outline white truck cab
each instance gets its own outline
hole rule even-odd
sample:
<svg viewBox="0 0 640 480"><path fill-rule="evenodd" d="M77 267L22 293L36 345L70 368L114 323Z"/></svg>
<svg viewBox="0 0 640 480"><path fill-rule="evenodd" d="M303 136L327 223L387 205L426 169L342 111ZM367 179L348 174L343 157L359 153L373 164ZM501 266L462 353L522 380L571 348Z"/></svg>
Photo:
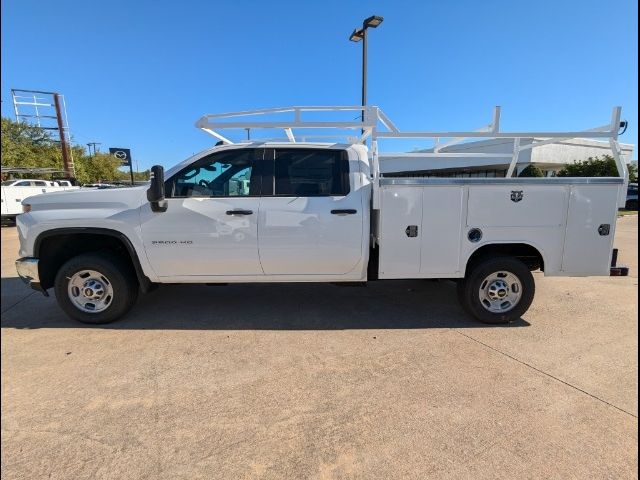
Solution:
<svg viewBox="0 0 640 480"><path fill-rule="evenodd" d="M625 178L444 178L380 176L377 137L383 137L373 122L339 122L337 128L363 129L363 138L344 143L297 142L292 129L318 127L318 122L301 122L301 107L294 107L295 121L274 125L287 131L287 141L262 141L234 143L217 132L222 128L238 128L239 123L214 122L209 115L198 121L199 127L222 140L223 144L200 153L168 170L155 166L150 186L111 190L84 190L32 197L23 202L26 213L18 217L20 256L16 266L21 277L33 287L44 292L53 287L60 306L70 316L86 323L103 323L117 319L132 307L140 290L146 291L161 283L364 282L382 279L448 278L457 281L460 300L467 311L482 322L505 323L523 316L533 300L535 287L531 271L539 269L546 275L582 276L610 274L617 207L626 190ZM272 128L273 122L251 122L248 128ZM615 136L617 127L598 132L600 136ZM372 150L360 142L373 135ZM376 111L376 119L392 125L382 113ZM547 133L562 138L572 135ZM365 108L365 121L372 112Z"/></svg>

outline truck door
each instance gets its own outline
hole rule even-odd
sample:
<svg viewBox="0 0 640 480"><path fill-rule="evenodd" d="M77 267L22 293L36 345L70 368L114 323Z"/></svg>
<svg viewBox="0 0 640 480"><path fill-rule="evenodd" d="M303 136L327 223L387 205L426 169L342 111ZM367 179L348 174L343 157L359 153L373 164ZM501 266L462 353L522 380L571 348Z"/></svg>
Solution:
<svg viewBox="0 0 640 480"><path fill-rule="evenodd" d="M8 189L11 187L3 187L5 186L1 187L1 213L4 217L4 215L8 215L10 214L8 206L8 198L7 194L10 190Z"/></svg>
<svg viewBox="0 0 640 480"><path fill-rule="evenodd" d="M166 180L165 190L168 206L166 212L152 212L148 203L141 208L141 228L146 254L156 274L161 277L208 276L254 276L263 274L258 255L257 232L257 221L259 213L261 175L257 168L264 154L264 149L249 148L218 151L196 161Z"/></svg>
<svg viewBox="0 0 640 480"><path fill-rule="evenodd" d="M263 181L263 193L258 224L260 260L266 275L341 275L350 272L362 259L363 211L369 205L364 205L362 189L354 189L350 184L348 151L335 149L286 147L266 150L265 161L268 169Z"/></svg>
<svg viewBox="0 0 640 480"><path fill-rule="evenodd" d="M617 199L620 191L613 185L573 185L570 196L562 265L562 275L575 276L608 275L610 270L610 265L617 215Z"/></svg>

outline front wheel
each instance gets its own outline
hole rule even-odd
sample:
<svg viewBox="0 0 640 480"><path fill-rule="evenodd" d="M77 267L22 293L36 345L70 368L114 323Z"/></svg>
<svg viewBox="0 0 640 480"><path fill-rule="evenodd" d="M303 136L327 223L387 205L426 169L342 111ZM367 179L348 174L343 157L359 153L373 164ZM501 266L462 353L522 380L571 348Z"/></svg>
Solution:
<svg viewBox="0 0 640 480"><path fill-rule="evenodd" d="M527 311L533 300L535 292L535 283L529 268L521 261L512 257L497 257L484 260L470 267L466 277L458 282L458 295L463 308L470 314L481 322L491 324L505 324L518 319Z"/></svg>
<svg viewBox="0 0 640 480"><path fill-rule="evenodd" d="M69 260L61 267L56 276L54 287L58 304L67 315L83 323L96 324L108 323L121 317L132 307L138 297L138 285L132 268L117 256L106 253L92 253L77 256Z"/></svg>

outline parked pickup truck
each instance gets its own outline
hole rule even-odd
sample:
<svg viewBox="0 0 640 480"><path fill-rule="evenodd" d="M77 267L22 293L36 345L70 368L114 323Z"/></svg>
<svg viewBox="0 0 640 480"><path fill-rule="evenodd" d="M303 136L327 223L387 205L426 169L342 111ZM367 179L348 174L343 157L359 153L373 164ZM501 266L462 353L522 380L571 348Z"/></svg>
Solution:
<svg viewBox="0 0 640 480"><path fill-rule="evenodd" d="M466 311L484 323L505 323L521 317L533 302L535 286L531 271L540 270L547 276L609 275L618 206L626 194L625 178L447 178L379 176L377 141L389 133L402 134L379 111L366 107L364 122L301 122L301 107L294 107L295 121L229 123L229 128L286 128L287 141L234 143L217 132L227 125L210 115L200 119L197 126L222 139L222 144L199 153L166 171L155 165L150 186L108 190L81 190L31 197L23 202L25 213L17 217L21 251L16 270L34 288L45 293L53 287L60 307L71 317L86 323L106 323L121 317L134 305L139 291L145 292L162 283L340 282L363 282L386 279L451 279L457 281L459 298ZM329 128L362 129L362 136L349 143L298 142L292 128ZM611 129L585 132L585 136L616 136L617 122ZM387 133L378 131L372 114L392 127ZM501 133L496 127L488 133L514 139L524 134ZM571 137L572 132L546 133L551 139ZM463 137L474 132L450 132L440 136ZM371 136L372 150L362 143ZM421 135L430 138L437 134L423 131Z"/></svg>
<svg viewBox="0 0 640 480"><path fill-rule="evenodd" d="M64 180L51 181L39 179L17 179L3 181L1 187L1 214L2 220L14 221L17 215L23 212L21 202L26 198L37 194L75 189L79 188L72 185L70 181Z"/></svg>

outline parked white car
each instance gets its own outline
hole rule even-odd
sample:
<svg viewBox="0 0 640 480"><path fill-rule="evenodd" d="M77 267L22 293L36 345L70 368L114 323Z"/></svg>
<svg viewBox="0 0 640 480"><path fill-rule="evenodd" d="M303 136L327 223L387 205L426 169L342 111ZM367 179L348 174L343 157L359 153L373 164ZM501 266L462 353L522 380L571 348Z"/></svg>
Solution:
<svg viewBox="0 0 640 480"><path fill-rule="evenodd" d="M197 124L226 143L199 153L166 171L155 165L150 186L108 190L88 190L34 196L23 201L26 213L18 217L20 256L16 266L21 277L42 293L53 287L60 306L70 316L86 323L105 323L123 316L135 303L139 290L147 291L159 283L362 282L384 279L456 279L460 301L469 314L486 323L505 323L521 317L533 302L535 286L531 271L539 269L547 276L609 275L618 204L626 192L625 178L435 178L379 177L377 141L384 136L370 119L371 107L366 107L365 122L336 122L336 128L363 129L362 137L351 143L316 143L296 141L292 128L318 127L319 122L302 123L298 107L294 122L231 122L232 128L285 128L289 141L233 143L217 131L226 125L206 116ZM616 119L609 130L584 132L587 136L617 136ZM470 136L495 135L517 138L523 134L502 133L495 128L487 133L468 132ZM546 133L550 138L570 138L575 132ZM360 142L372 135L372 151ZM375 117L392 125L381 112ZM404 135L393 126L391 134Z"/></svg>
<svg viewBox="0 0 640 480"><path fill-rule="evenodd" d="M26 198L35 195L52 192L78 189L78 187L73 186L69 180L59 180L53 181L38 179L15 179L2 182L1 189L1 210L2 220L8 220L13 221L18 214L22 213L22 207L21 202Z"/></svg>

